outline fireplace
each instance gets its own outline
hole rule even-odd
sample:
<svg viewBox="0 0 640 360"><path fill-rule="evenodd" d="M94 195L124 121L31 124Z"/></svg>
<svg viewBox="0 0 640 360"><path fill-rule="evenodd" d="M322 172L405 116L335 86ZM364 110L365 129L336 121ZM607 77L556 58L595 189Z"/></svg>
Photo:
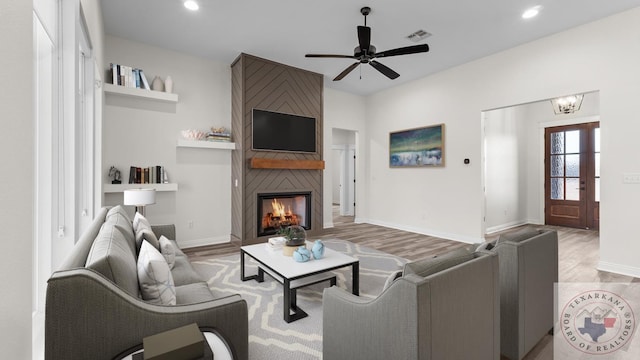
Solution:
<svg viewBox="0 0 640 360"><path fill-rule="evenodd" d="M311 230L311 192L281 192L277 193L259 193L257 197L257 237L276 234L278 228L294 225L298 225L307 230Z"/></svg>

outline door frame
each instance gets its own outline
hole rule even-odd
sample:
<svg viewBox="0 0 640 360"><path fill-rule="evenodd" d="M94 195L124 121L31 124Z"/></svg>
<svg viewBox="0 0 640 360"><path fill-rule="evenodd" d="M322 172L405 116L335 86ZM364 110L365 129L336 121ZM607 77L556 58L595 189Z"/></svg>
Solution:
<svg viewBox="0 0 640 360"><path fill-rule="evenodd" d="M545 221L545 128L582 124L585 123L600 122L600 115L595 115L593 116L582 117L563 120L556 120L539 123L539 155L538 159L539 171L538 187L540 190L542 196L539 197L539 218L544 225Z"/></svg>
<svg viewBox="0 0 640 360"><path fill-rule="evenodd" d="M345 145L333 145L332 151L339 151L340 161L339 165L333 168L339 170L340 186L339 190L340 206L340 216L355 216L355 208L354 204L355 200L355 164L354 157L356 153L355 144L347 144Z"/></svg>

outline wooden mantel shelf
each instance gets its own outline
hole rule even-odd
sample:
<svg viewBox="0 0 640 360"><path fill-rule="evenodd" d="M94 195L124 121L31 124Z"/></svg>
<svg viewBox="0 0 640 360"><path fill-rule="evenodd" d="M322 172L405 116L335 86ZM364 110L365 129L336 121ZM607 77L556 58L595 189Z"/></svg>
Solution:
<svg viewBox="0 0 640 360"><path fill-rule="evenodd" d="M250 161L250 167L253 169L285 169L308 170L323 170L325 167L325 162L322 160L286 160L278 159L256 158L252 158Z"/></svg>

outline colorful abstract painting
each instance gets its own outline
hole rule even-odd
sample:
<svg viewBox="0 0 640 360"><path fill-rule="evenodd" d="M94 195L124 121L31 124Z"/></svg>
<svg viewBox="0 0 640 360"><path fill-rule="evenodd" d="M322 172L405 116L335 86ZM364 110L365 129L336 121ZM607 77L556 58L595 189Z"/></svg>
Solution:
<svg viewBox="0 0 640 360"><path fill-rule="evenodd" d="M444 166L444 124L405 130L390 133L389 154L389 163L390 167L407 167L430 166Z"/></svg>

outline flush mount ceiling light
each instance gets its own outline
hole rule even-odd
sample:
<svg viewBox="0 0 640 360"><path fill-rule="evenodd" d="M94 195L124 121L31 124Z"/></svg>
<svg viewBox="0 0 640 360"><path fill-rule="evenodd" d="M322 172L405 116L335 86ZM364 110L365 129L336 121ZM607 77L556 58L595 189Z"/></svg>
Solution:
<svg viewBox="0 0 640 360"><path fill-rule="evenodd" d="M573 95L557 98L551 100L553 108L555 114L569 114L579 110L581 106L583 100L584 94L576 94L578 95Z"/></svg>
<svg viewBox="0 0 640 360"><path fill-rule="evenodd" d="M530 19L535 17L539 14L541 7L542 6L536 6L526 10L523 12L522 17L524 19Z"/></svg>
<svg viewBox="0 0 640 360"><path fill-rule="evenodd" d="M188 0L184 1L184 6L188 9L192 11L195 11L199 9L199 6L197 2L193 0Z"/></svg>

